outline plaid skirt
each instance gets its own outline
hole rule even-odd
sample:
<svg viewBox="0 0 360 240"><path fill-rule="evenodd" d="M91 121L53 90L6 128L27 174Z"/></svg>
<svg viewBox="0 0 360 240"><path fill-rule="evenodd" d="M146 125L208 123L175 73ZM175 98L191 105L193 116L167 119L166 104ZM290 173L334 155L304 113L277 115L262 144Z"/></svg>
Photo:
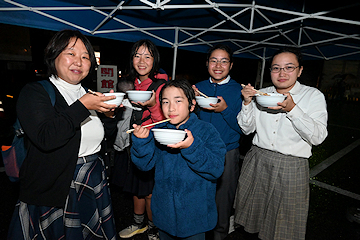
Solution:
<svg viewBox="0 0 360 240"><path fill-rule="evenodd" d="M259 233L259 238L265 240L276 240L280 239L289 240L305 239L306 225L309 201L309 175L308 160L304 158L289 156L260 148L256 146L252 146L245 158L243 163L239 180L234 204L235 212L235 216L234 221L244 227L245 231L252 233Z"/></svg>
<svg viewBox="0 0 360 240"><path fill-rule="evenodd" d="M71 183L69 194L64 208L29 205L20 201L16 204L15 209L9 229L7 240L28 240L32 239L41 240L58 240L102 239L116 240L116 232L111 203L110 194L106 178L103 160L96 154L84 158L78 158L77 164L73 179Z"/></svg>

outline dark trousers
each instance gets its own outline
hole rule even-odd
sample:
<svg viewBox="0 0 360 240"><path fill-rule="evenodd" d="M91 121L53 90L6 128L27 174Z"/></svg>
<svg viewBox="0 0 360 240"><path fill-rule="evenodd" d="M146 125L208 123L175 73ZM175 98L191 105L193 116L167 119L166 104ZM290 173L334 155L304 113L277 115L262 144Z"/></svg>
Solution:
<svg viewBox="0 0 360 240"><path fill-rule="evenodd" d="M224 172L217 182L216 201L218 213L218 222L216 226L213 231L214 240L222 240L228 235L230 223L230 217L232 213L234 200L237 186L238 180L240 173L240 164L239 166L240 156L239 149L238 148L231 150L226 153Z"/></svg>

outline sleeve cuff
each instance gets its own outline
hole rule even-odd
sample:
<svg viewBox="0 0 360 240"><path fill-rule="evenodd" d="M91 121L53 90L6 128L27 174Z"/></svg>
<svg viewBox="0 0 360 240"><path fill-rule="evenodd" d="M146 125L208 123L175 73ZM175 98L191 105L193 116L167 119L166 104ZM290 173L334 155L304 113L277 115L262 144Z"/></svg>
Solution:
<svg viewBox="0 0 360 240"><path fill-rule="evenodd" d="M251 102L247 105L246 106L243 100L242 107L241 112L242 110L245 114L250 112L253 108L253 103Z"/></svg>
<svg viewBox="0 0 360 240"><path fill-rule="evenodd" d="M225 115L229 114L230 110L231 111L229 107L228 107L220 113L224 116L227 116Z"/></svg>
<svg viewBox="0 0 360 240"><path fill-rule="evenodd" d="M295 105L293 109L289 112L288 111L286 115L289 119L293 120L291 119L299 118L303 113L303 112L299 106L297 105Z"/></svg>

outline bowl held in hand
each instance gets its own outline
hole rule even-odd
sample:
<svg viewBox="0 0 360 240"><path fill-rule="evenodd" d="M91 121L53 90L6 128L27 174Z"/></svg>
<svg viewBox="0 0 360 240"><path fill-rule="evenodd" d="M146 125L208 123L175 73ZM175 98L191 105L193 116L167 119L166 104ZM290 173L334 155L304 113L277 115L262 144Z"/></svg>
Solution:
<svg viewBox="0 0 360 240"><path fill-rule="evenodd" d="M115 93L102 93L106 96L116 96L116 98L114 99L110 99L112 100L105 101L105 103L110 104L116 104L118 106L121 104L124 97L125 93L117 92L113 92Z"/></svg>
<svg viewBox="0 0 360 240"><path fill-rule="evenodd" d="M212 104L216 104L218 102L218 98L216 97L210 97L206 98L201 96L196 96L196 101L199 106L203 108L209 108L213 106L210 106L210 102Z"/></svg>
<svg viewBox="0 0 360 240"><path fill-rule="evenodd" d="M171 144L175 144L183 140L184 140L186 133L184 130L170 129L154 129L154 128L150 130L153 131L154 137L160 144L165 145Z"/></svg>
<svg viewBox="0 0 360 240"><path fill-rule="evenodd" d="M266 93L269 95L265 95L255 94L257 103L262 106L265 107L275 107L279 106L277 104L278 102L282 102L284 101L286 96L282 94L276 93Z"/></svg>
<svg viewBox="0 0 360 240"><path fill-rule="evenodd" d="M127 93L129 99L132 101L137 102L144 102L150 99L152 94L152 91L142 91L134 90L130 90L125 92Z"/></svg>

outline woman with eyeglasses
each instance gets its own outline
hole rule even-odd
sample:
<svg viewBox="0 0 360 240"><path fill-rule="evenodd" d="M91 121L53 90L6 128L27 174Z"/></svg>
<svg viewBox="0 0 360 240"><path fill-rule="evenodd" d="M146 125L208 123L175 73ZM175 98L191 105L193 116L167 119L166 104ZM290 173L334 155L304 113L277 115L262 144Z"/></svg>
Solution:
<svg viewBox="0 0 360 240"><path fill-rule="evenodd" d="M243 226L248 233L258 233L259 239L285 239L290 240L305 239L306 225L309 201L309 174L308 159L311 155L311 146L321 144L327 136L327 114L325 97L318 89L301 84L298 80L303 70L301 53L297 49L286 48L279 51L273 56L270 69L273 86L260 90L266 93L280 93L286 95L286 99L275 107L264 108L257 105L253 98L256 92L250 84L244 87L242 94L244 99L242 109L237 117L239 125L245 134L255 133L252 146L246 155L243 163L236 193L235 205L235 222Z"/></svg>
<svg viewBox="0 0 360 240"><path fill-rule="evenodd" d="M196 94L199 95L196 89L209 96L217 96L219 103L213 104L208 108L202 108L198 113L199 119L212 123L216 128L220 134L222 139L226 145L227 150L225 158L225 166L223 174L217 181L216 201L218 214L218 220L217 225L212 232L214 240L222 240L228 235L230 223L230 218L233 211L233 206L236 189L240 171L239 160L240 162L239 142L241 134L241 130L237 122L236 116L241 109L242 103L241 93L242 86L230 77L229 73L233 66L233 53L231 48L226 45L217 45L209 49L206 64L210 78L200 82L193 86Z"/></svg>

